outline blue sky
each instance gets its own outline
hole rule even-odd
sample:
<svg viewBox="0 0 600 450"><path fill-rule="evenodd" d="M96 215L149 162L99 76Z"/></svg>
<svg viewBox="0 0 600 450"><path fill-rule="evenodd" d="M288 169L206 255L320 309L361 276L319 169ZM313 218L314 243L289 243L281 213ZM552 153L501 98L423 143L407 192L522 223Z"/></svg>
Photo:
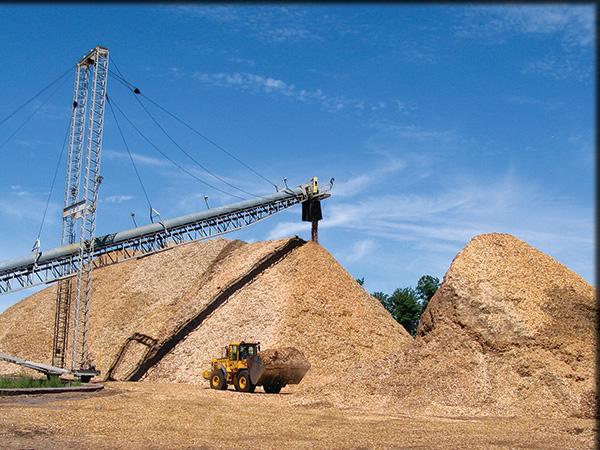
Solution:
<svg viewBox="0 0 600 450"><path fill-rule="evenodd" d="M509 232L548 253L593 283L594 269L594 81L595 9L590 6L349 6L77 6L4 6L0 6L0 119L76 62L97 43L108 47L119 69L148 95L273 180L297 185L316 175L324 182L335 176L334 196L323 204L325 218L320 225L320 241L355 277L365 277L367 290L391 292L395 287L413 285L422 273L442 277L457 252L477 233ZM0 260L27 254L35 240L71 109L73 73L54 92L50 91L0 127ZM120 120L154 207L166 218L204 209L204 194L214 206L237 200L209 189L170 164ZM148 222L146 203L111 116L107 111L98 220L98 235L131 227L130 212L135 210L139 224ZM273 187L159 112L153 110L178 143L210 169L251 192L268 193ZM113 79L109 79L108 94L162 150L199 177L207 177L155 128L127 91ZM310 232L297 207L229 237L247 240L260 240L297 234L307 239ZM42 249L58 246L64 181L64 159L41 237ZM29 293L0 296L0 311ZM4 142L36 107L40 111L4 146Z"/></svg>

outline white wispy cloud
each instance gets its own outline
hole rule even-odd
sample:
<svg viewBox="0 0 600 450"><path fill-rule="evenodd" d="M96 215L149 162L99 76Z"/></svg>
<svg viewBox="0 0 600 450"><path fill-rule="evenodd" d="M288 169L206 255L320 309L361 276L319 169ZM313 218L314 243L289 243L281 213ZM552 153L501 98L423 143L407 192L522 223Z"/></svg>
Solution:
<svg viewBox="0 0 600 450"><path fill-rule="evenodd" d="M571 54L567 54L565 58L558 55L550 55L525 63L522 69L522 73L527 74L533 74L542 75L557 80L561 80L569 78L574 78L578 80L586 80L592 75L593 67L591 61L584 65L578 59L573 57Z"/></svg>
<svg viewBox="0 0 600 450"><path fill-rule="evenodd" d="M468 8L461 16L461 23L455 29L457 36L476 40L482 43L502 44L518 36L540 37L545 39L555 38L558 44L543 50L538 57L524 63L521 71L525 74L534 74L556 79L574 78L580 80L589 79L593 73L593 46L595 38L595 8L590 5L511 5L507 6L490 6Z"/></svg>
<svg viewBox="0 0 600 450"><path fill-rule="evenodd" d="M373 252L377 247L377 245L375 241L371 239L364 239L357 242L352 245L350 251L343 258L349 263L353 263L357 262L361 260Z"/></svg>
<svg viewBox="0 0 600 450"><path fill-rule="evenodd" d="M321 35L323 28L319 27L319 23L328 22L327 18L321 16L318 24L307 9L294 7L262 6L210 5L205 6L181 5L168 9L182 15L206 19L219 24L227 25L228 30L249 35L265 42L278 44L285 42L312 41L319 41L323 39Z"/></svg>
<svg viewBox="0 0 600 450"><path fill-rule="evenodd" d="M403 113L401 114L407 115L411 112L416 110L417 106L413 104L410 104L406 102L398 100L396 100L395 103L398 112Z"/></svg>
<svg viewBox="0 0 600 450"><path fill-rule="evenodd" d="M160 176L160 188L158 192L149 190L149 196L154 207L162 202L161 212L169 216L185 214L188 210L194 211L205 208L204 196L208 194L211 207L217 206L241 200L274 192L274 187L267 188L265 182L257 182L254 178L249 179L247 172L242 173L231 170L225 174L211 167L206 167L210 172L195 164L188 158L182 154L170 157L176 162L177 166L165 158L156 158L132 152L132 157L138 166L160 169L155 171L153 177ZM108 160L116 160L127 165L131 165L128 153L112 150L102 152ZM140 170L142 179L147 188L152 186L155 180L149 173L149 169ZM136 198L126 199L116 195L115 198L107 198L103 200L112 203L119 203ZM193 148L186 148L188 152L193 155L200 154Z"/></svg>
<svg viewBox="0 0 600 450"><path fill-rule="evenodd" d="M138 153L132 152L132 159L137 163L149 166L160 167L170 166L168 165L172 164L167 160L163 158L158 158L152 157ZM104 150L103 155L106 159L113 160L121 160L125 159L129 161L129 156L126 152L122 152L113 150Z"/></svg>
<svg viewBox="0 0 600 450"><path fill-rule="evenodd" d="M356 111L375 111L384 109L388 107L387 102L382 100L371 102L359 99L346 97L341 95L333 95L327 94L320 89L306 89L297 87L293 84L274 77L244 72L222 73L206 73L197 72L192 75L199 82L221 87L231 87L256 93L264 93L278 95L307 103L317 103L326 110L331 111L351 110Z"/></svg>
<svg viewBox="0 0 600 450"><path fill-rule="evenodd" d="M568 144L574 148L574 152L573 153L579 162L586 167L593 167L596 155L595 140L592 132L585 130L579 130L572 133L567 139Z"/></svg>
<svg viewBox="0 0 600 450"><path fill-rule="evenodd" d="M0 217L4 219L8 218L11 222L24 220L30 223L34 223L39 224L42 218L42 214L46 205L46 197L49 193L33 193L17 185L11 186L10 191L0 192ZM46 224L54 223L60 209L58 204L51 202L48 206L48 213L46 217Z"/></svg>
<svg viewBox="0 0 600 450"><path fill-rule="evenodd" d="M71 111L68 107L59 106L49 103L42 106L42 101L36 100L31 103L31 110L37 110L36 115L38 117L50 120L65 120L70 117Z"/></svg>
<svg viewBox="0 0 600 450"><path fill-rule="evenodd" d="M31 139L18 139L14 141L15 144L32 149L41 146L46 146L54 144L54 143L45 140L37 139L29 138Z"/></svg>
<svg viewBox="0 0 600 450"><path fill-rule="evenodd" d="M418 141L418 142L435 140L437 142L446 142L457 139L457 134L451 130L444 130L428 128L412 124L379 123L371 124L373 129L379 132L384 133L385 137L389 139ZM379 137L379 135L374 136Z"/></svg>
<svg viewBox="0 0 600 450"><path fill-rule="evenodd" d="M113 203L120 204L124 202L129 201L135 198L134 196L130 195L113 195L105 198L104 199L105 202L109 203Z"/></svg>
<svg viewBox="0 0 600 450"><path fill-rule="evenodd" d="M349 231L357 236L408 243L419 246L426 246L428 250L458 248L476 234L488 232L508 232L536 244L553 249L559 254L578 248L589 253L593 247L593 213L590 208L577 207L570 204L570 199L557 199L532 184L528 184L506 174L495 180L480 181L464 179L463 184L427 194L406 194L376 195L351 201L332 201L327 210L327 218L319 226L324 229L331 228ZM270 238L278 238L305 230L302 224L295 222L280 223L271 231Z"/></svg>
<svg viewBox="0 0 600 450"><path fill-rule="evenodd" d="M229 55L225 57L228 60L235 63L245 65L252 67L256 65L255 61L249 58L245 58L237 56L231 55Z"/></svg>
<svg viewBox="0 0 600 450"><path fill-rule="evenodd" d="M386 156L385 161L382 165L355 177L339 180L334 183L334 190L336 197L346 197L354 195L358 192L363 192L368 188L383 182L390 176L406 168L407 164L406 160L402 159L396 159L388 155L383 155Z"/></svg>
<svg viewBox="0 0 600 450"><path fill-rule="evenodd" d="M511 33L522 34L547 35L552 34L558 35L566 45L589 46L593 44L594 38L595 8L590 5L509 5L505 6L493 6L469 7L463 15L465 19L456 29L457 34L462 37L493 38L500 40L505 40L509 38Z"/></svg>
<svg viewBox="0 0 600 450"><path fill-rule="evenodd" d="M545 100L525 95L514 95L507 98L507 102L515 104L529 106L542 109L549 110L555 110L559 109L564 105L562 102L553 100Z"/></svg>

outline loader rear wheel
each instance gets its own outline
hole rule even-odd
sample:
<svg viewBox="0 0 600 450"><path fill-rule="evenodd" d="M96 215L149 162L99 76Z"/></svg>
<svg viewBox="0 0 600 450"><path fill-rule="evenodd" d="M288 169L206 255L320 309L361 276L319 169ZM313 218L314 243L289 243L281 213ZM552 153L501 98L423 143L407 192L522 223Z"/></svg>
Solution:
<svg viewBox="0 0 600 450"><path fill-rule="evenodd" d="M263 388L265 392L271 394L271 393L275 393L276 394L280 392L283 386L278 384L274 384L272 385L264 385Z"/></svg>
<svg viewBox="0 0 600 450"><path fill-rule="evenodd" d="M217 370L213 370L210 377L210 387L213 389L220 390L224 390L228 387L227 386L225 375L223 371L219 369Z"/></svg>
<svg viewBox="0 0 600 450"><path fill-rule="evenodd" d="M238 372L236 378L235 376L235 381L234 385L236 390L242 392L254 392L256 386L251 382L249 374L247 370L242 370Z"/></svg>

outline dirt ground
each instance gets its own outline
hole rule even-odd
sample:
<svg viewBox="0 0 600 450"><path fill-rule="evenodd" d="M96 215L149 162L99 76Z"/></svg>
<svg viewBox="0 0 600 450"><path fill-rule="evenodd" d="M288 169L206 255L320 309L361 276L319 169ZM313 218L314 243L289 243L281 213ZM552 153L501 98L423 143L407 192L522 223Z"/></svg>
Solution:
<svg viewBox="0 0 600 450"><path fill-rule="evenodd" d="M13 397L0 397L0 448L7 448L228 448L462 448L594 448L596 425L594 420L582 419L464 418L425 416L419 417L388 413L384 410L340 409L325 403L293 405L293 393L270 395L258 391L254 394L243 394L232 391L214 391L199 385L112 382L98 393Z"/></svg>

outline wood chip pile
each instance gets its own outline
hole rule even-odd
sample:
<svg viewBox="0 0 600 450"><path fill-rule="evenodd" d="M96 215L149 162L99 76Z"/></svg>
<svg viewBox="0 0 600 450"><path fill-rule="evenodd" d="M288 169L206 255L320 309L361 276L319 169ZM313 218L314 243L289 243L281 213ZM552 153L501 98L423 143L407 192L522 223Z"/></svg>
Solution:
<svg viewBox="0 0 600 450"><path fill-rule="evenodd" d="M476 236L452 263L441 286L422 316L415 341L321 246L308 241L248 280L179 341L142 375L142 382L193 382L209 388L200 373L209 367L211 358L220 356L228 341L260 341L263 349L297 347L307 358L312 366L300 384L286 387L286 401L304 405L335 404L339 406L363 405L437 415L537 415L549 417L592 417L597 400L594 380L595 322L597 310L592 286L558 262L510 235L492 234ZM90 347L100 370L116 379L127 379L155 346L172 338L192 317L199 317L206 306L256 267L260 261L288 246L290 239L252 244L219 239L186 245L172 250L96 271L91 311ZM54 314L55 286L27 298L0 314L0 351L43 362L49 362ZM0 372L15 371L14 366L0 364Z"/></svg>
<svg viewBox="0 0 600 450"><path fill-rule="evenodd" d="M224 345L229 341L260 341L262 349L288 347L297 347L311 363L311 368L300 384L285 389L320 394L322 385L337 381L329 387L332 395L346 390L339 380L349 376L347 367L359 360L376 364L381 357L411 344L412 338L398 323L394 321L380 304L360 287L326 250L314 243L308 242L265 271L253 282L237 292L147 374L145 380L200 383L206 385L200 370L209 367L211 358L220 356Z"/></svg>
<svg viewBox="0 0 600 450"><path fill-rule="evenodd" d="M274 241L252 244L222 239L218 239L181 246L172 250L96 270L94 274L93 296L90 307L90 324L89 347L97 367L105 374L112 368L116 379L126 376L137 365L148 349L147 343L140 343L140 337L159 342L170 335L177 326L203 307L222 286L236 277L236 273L246 270L263 256L272 252L281 242ZM44 363L50 363L56 292L56 284L12 306L0 315L0 351ZM1 364L0 373L14 372L16 365ZM218 264L222 274L215 279L213 272ZM119 354L125 347L125 351L119 361ZM237 258L227 257L236 252Z"/></svg>
<svg viewBox="0 0 600 450"><path fill-rule="evenodd" d="M374 361L393 350L407 346L413 339L387 313L379 303L364 291L327 251L313 243L306 243L266 269L233 295L143 376L143 381L168 381L206 384L200 372L209 366L212 357L220 356L227 341L261 341L262 348L294 346L306 355L312 367L301 386L317 388L326 382L344 376L347 365L357 360ZM218 239L190 244L161 253L95 271L94 292L90 309L90 348L98 368L115 379L126 379L139 366L155 343L160 344L200 311L225 288L256 265L258 261L286 245L289 239L248 244ZM56 290L54 286L23 300L0 315L0 351L42 362L50 362L54 306ZM16 365L1 365L3 372L14 373Z"/></svg>
<svg viewBox="0 0 600 450"><path fill-rule="evenodd" d="M425 414L542 416L549 417L594 417L597 400L594 371L595 361L597 307L594 289L580 277L552 258L510 235L504 234L488 234L475 237L455 258L441 286L421 318L414 344L405 353L388 355L378 367L357 367L358 378L369 384L367 389L392 397L390 404L400 405L403 410L413 409Z"/></svg>

